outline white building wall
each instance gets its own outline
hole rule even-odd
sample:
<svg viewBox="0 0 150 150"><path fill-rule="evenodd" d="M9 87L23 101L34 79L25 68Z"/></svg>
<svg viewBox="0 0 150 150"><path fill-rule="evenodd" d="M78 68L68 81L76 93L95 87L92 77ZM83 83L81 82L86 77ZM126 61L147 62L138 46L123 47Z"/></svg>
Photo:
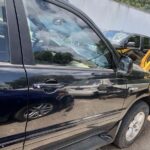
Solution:
<svg viewBox="0 0 150 150"><path fill-rule="evenodd" d="M133 33L137 33L150 36L150 14L131 7L126 6L113 1L114 0L69 0L70 2L87 14L102 30L120 30Z"/></svg>

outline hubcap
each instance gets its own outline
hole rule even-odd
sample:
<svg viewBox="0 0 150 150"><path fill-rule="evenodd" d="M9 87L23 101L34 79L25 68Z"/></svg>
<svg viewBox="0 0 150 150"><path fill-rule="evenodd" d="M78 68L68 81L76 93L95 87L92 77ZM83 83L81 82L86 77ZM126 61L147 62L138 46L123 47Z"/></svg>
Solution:
<svg viewBox="0 0 150 150"><path fill-rule="evenodd" d="M143 126L145 119L146 116L145 115L143 112L141 112L137 114L134 118L134 119L129 125L128 129L126 133L126 140L130 142L130 141L134 140L141 130Z"/></svg>
<svg viewBox="0 0 150 150"><path fill-rule="evenodd" d="M36 105L32 106L34 107L30 107L28 111L24 113L24 117L27 118L28 116L28 119L35 119L46 115L50 113L53 109L53 105L49 104L40 104Z"/></svg>

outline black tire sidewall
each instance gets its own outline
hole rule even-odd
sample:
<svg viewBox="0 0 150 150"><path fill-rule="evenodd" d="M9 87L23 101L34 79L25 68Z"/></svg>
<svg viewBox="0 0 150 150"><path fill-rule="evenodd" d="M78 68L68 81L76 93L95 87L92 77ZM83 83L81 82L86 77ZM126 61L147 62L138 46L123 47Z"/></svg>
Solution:
<svg viewBox="0 0 150 150"><path fill-rule="evenodd" d="M140 102L138 103L137 103L130 109L126 115L123 120L117 136L115 141L114 144L121 148L125 148L131 145L137 138L141 133L146 125L147 121L147 118L149 114L149 106L144 102ZM138 134L133 140L129 141L126 140L126 133L128 129L129 125L134 119L134 117L140 112L144 112L145 116L145 120L143 125L139 133Z"/></svg>

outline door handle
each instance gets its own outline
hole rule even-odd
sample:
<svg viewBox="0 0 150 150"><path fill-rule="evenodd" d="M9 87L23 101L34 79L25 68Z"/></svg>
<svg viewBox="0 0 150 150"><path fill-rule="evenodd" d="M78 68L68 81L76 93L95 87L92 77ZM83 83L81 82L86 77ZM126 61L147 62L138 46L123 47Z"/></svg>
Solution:
<svg viewBox="0 0 150 150"><path fill-rule="evenodd" d="M61 89L63 89L64 85L60 84L53 84L41 83L37 83L39 84L34 84L33 87L33 89L42 91L49 94L57 91Z"/></svg>
<svg viewBox="0 0 150 150"><path fill-rule="evenodd" d="M38 84L33 84L33 88L36 89L46 89L50 88L48 89L52 88L50 89L55 88L56 89L57 88L61 88L65 86L61 84L51 84L47 83L49 84L45 83L36 83Z"/></svg>
<svg viewBox="0 0 150 150"><path fill-rule="evenodd" d="M51 79L46 79L44 82L33 84L33 88L36 89L41 89L45 87L53 87L51 86L56 87L54 86L58 85L58 81L56 79L50 78Z"/></svg>
<svg viewBox="0 0 150 150"><path fill-rule="evenodd" d="M52 84L58 84L58 81L55 79L51 78L44 81L46 82L43 83Z"/></svg>

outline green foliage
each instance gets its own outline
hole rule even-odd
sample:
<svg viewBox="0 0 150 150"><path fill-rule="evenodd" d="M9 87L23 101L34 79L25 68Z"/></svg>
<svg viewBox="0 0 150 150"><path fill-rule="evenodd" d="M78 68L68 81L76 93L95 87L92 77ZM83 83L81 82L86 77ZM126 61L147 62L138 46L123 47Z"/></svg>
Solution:
<svg viewBox="0 0 150 150"><path fill-rule="evenodd" d="M70 63L73 59L73 58L72 54L68 53L56 53L56 54L54 58L54 62L58 64L66 64Z"/></svg>
<svg viewBox="0 0 150 150"><path fill-rule="evenodd" d="M115 0L115 1L127 4L127 5L142 9L150 11L150 0Z"/></svg>
<svg viewBox="0 0 150 150"><path fill-rule="evenodd" d="M44 63L48 64L46 63L50 64L54 63L59 64L67 64L71 62L72 60L73 62L73 58L72 54L68 53L63 53L59 52L54 54L53 52L49 51L37 51L39 52L35 52L34 55L36 62L40 62Z"/></svg>
<svg viewBox="0 0 150 150"><path fill-rule="evenodd" d="M36 60L41 61L45 60L44 61L51 63L53 60L53 56L51 52L47 51L39 51L41 52L36 52L34 53L35 59Z"/></svg>

